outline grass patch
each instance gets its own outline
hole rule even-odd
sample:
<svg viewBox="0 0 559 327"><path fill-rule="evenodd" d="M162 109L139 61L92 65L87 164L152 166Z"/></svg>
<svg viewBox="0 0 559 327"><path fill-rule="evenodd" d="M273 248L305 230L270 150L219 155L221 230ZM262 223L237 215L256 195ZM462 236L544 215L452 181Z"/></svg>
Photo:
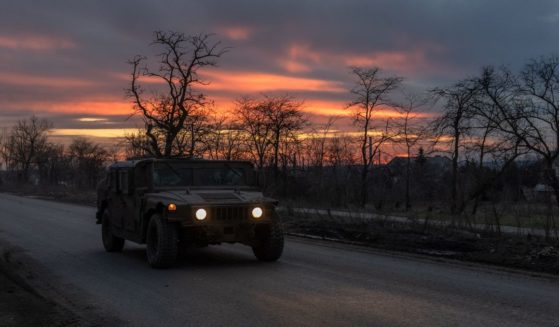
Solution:
<svg viewBox="0 0 559 327"><path fill-rule="evenodd" d="M356 217L341 218L327 215L306 214L289 211L282 214L286 232L317 236L323 238L331 238L362 243L376 248L425 254L468 261L485 263L540 272L559 274L559 240L555 238L546 238L542 236L500 234L487 230L483 231L470 231L454 226L428 223L404 222L398 222L380 219L363 219Z"/></svg>

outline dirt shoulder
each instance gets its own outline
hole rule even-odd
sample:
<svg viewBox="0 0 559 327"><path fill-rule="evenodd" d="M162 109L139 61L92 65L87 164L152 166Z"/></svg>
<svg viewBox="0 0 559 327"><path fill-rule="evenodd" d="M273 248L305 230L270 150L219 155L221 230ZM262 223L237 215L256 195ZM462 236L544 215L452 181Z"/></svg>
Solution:
<svg viewBox="0 0 559 327"><path fill-rule="evenodd" d="M81 326L78 318L72 313L33 292L29 287L15 281L10 277L11 273L6 273L4 267L0 267L0 325L8 327L33 326Z"/></svg>
<svg viewBox="0 0 559 327"><path fill-rule="evenodd" d="M24 269L24 264L13 254L12 250L5 244L0 246L1 251L0 268L0 326L85 326L77 315L69 310L39 294L27 281L27 279L34 279L34 275Z"/></svg>
<svg viewBox="0 0 559 327"><path fill-rule="evenodd" d="M289 234L338 241L391 251L397 251L492 265L529 271L554 274L559 274L559 240L536 235L521 235L499 234L489 231L460 229L447 226L365 219L342 219L335 217L308 215L292 212L285 212L282 216L286 230Z"/></svg>
<svg viewBox="0 0 559 327"><path fill-rule="evenodd" d="M114 313L103 312L85 298L84 293L78 290L71 290L69 285L59 282L50 272L27 256L22 249L14 247L2 240L0 232L0 326L14 327L41 326L71 327L116 326L126 326L126 323L116 317Z"/></svg>
<svg viewBox="0 0 559 327"><path fill-rule="evenodd" d="M41 186L10 184L0 185L0 192L23 196L30 196L54 201L78 204L89 206L96 206L96 192L92 190L77 189L64 186Z"/></svg>

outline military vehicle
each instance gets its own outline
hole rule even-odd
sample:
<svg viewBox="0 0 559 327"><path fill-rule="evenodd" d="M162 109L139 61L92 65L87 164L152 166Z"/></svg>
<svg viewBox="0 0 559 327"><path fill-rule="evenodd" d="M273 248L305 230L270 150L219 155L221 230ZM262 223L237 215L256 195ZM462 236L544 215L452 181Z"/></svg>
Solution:
<svg viewBox="0 0 559 327"><path fill-rule="evenodd" d="M98 224L102 225L102 239L105 250L109 252L118 252L122 250L126 240L141 244L146 244L147 261L152 267L161 268L172 266L176 263L180 250L189 247L199 247L216 244L237 242L250 246L257 259L263 261L275 261L281 256L284 244L283 233L280 219L275 210L278 201L264 196L258 185L254 167L250 162L185 159L166 159L144 158L119 162L109 166L106 176L99 185L96 216Z"/></svg>

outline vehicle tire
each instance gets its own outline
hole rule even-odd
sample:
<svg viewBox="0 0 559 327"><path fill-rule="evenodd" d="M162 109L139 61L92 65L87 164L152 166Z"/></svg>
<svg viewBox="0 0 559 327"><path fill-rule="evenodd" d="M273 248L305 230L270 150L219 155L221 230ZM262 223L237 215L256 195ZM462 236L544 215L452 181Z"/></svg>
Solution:
<svg viewBox="0 0 559 327"><path fill-rule="evenodd" d="M252 246L253 252L257 259L261 261L274 261L278 260L281 256L283 251L284 244L284 240L283 229L280 222L274 222L267 227L270 227L262 231L261 235L257 235L257 239L256 244Z"/></svg>
<svg viewBox="0 0 559 327"><path fill-rule="evenodd" d="M107 252L118 252L122 251L125 243L124 239L116 236L112 233L111 224L111 220L109 212L106 209L102 218L102 239L104 247Z"/></svg>
<svg viewBox="0 0 559 327"><path fill-rule="evenodd" d="M147 246L146 251L148 263L155 268L166 268L175 264L178 256L178 235L176 226L165 221L156 215L151 218L148 224L146 239Z"/></svg>

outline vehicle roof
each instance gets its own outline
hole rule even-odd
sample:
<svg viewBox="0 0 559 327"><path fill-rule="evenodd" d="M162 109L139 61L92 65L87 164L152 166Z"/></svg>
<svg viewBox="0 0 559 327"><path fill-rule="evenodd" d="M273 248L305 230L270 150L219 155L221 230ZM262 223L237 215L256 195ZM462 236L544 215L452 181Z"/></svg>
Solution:
<svg viewBox="0 0 559 327"><path fill-rule="evenodd" d="M116 162L110 165L109 168L131 168L135 167L140 164L144 163L161 162L186 162L199 164L206 163L218 163L241 164L248 164L252 166L252 164L250 161L232 160L214 160L204 159L182 158L133 158L128 160L120 161Z"/></svg>

